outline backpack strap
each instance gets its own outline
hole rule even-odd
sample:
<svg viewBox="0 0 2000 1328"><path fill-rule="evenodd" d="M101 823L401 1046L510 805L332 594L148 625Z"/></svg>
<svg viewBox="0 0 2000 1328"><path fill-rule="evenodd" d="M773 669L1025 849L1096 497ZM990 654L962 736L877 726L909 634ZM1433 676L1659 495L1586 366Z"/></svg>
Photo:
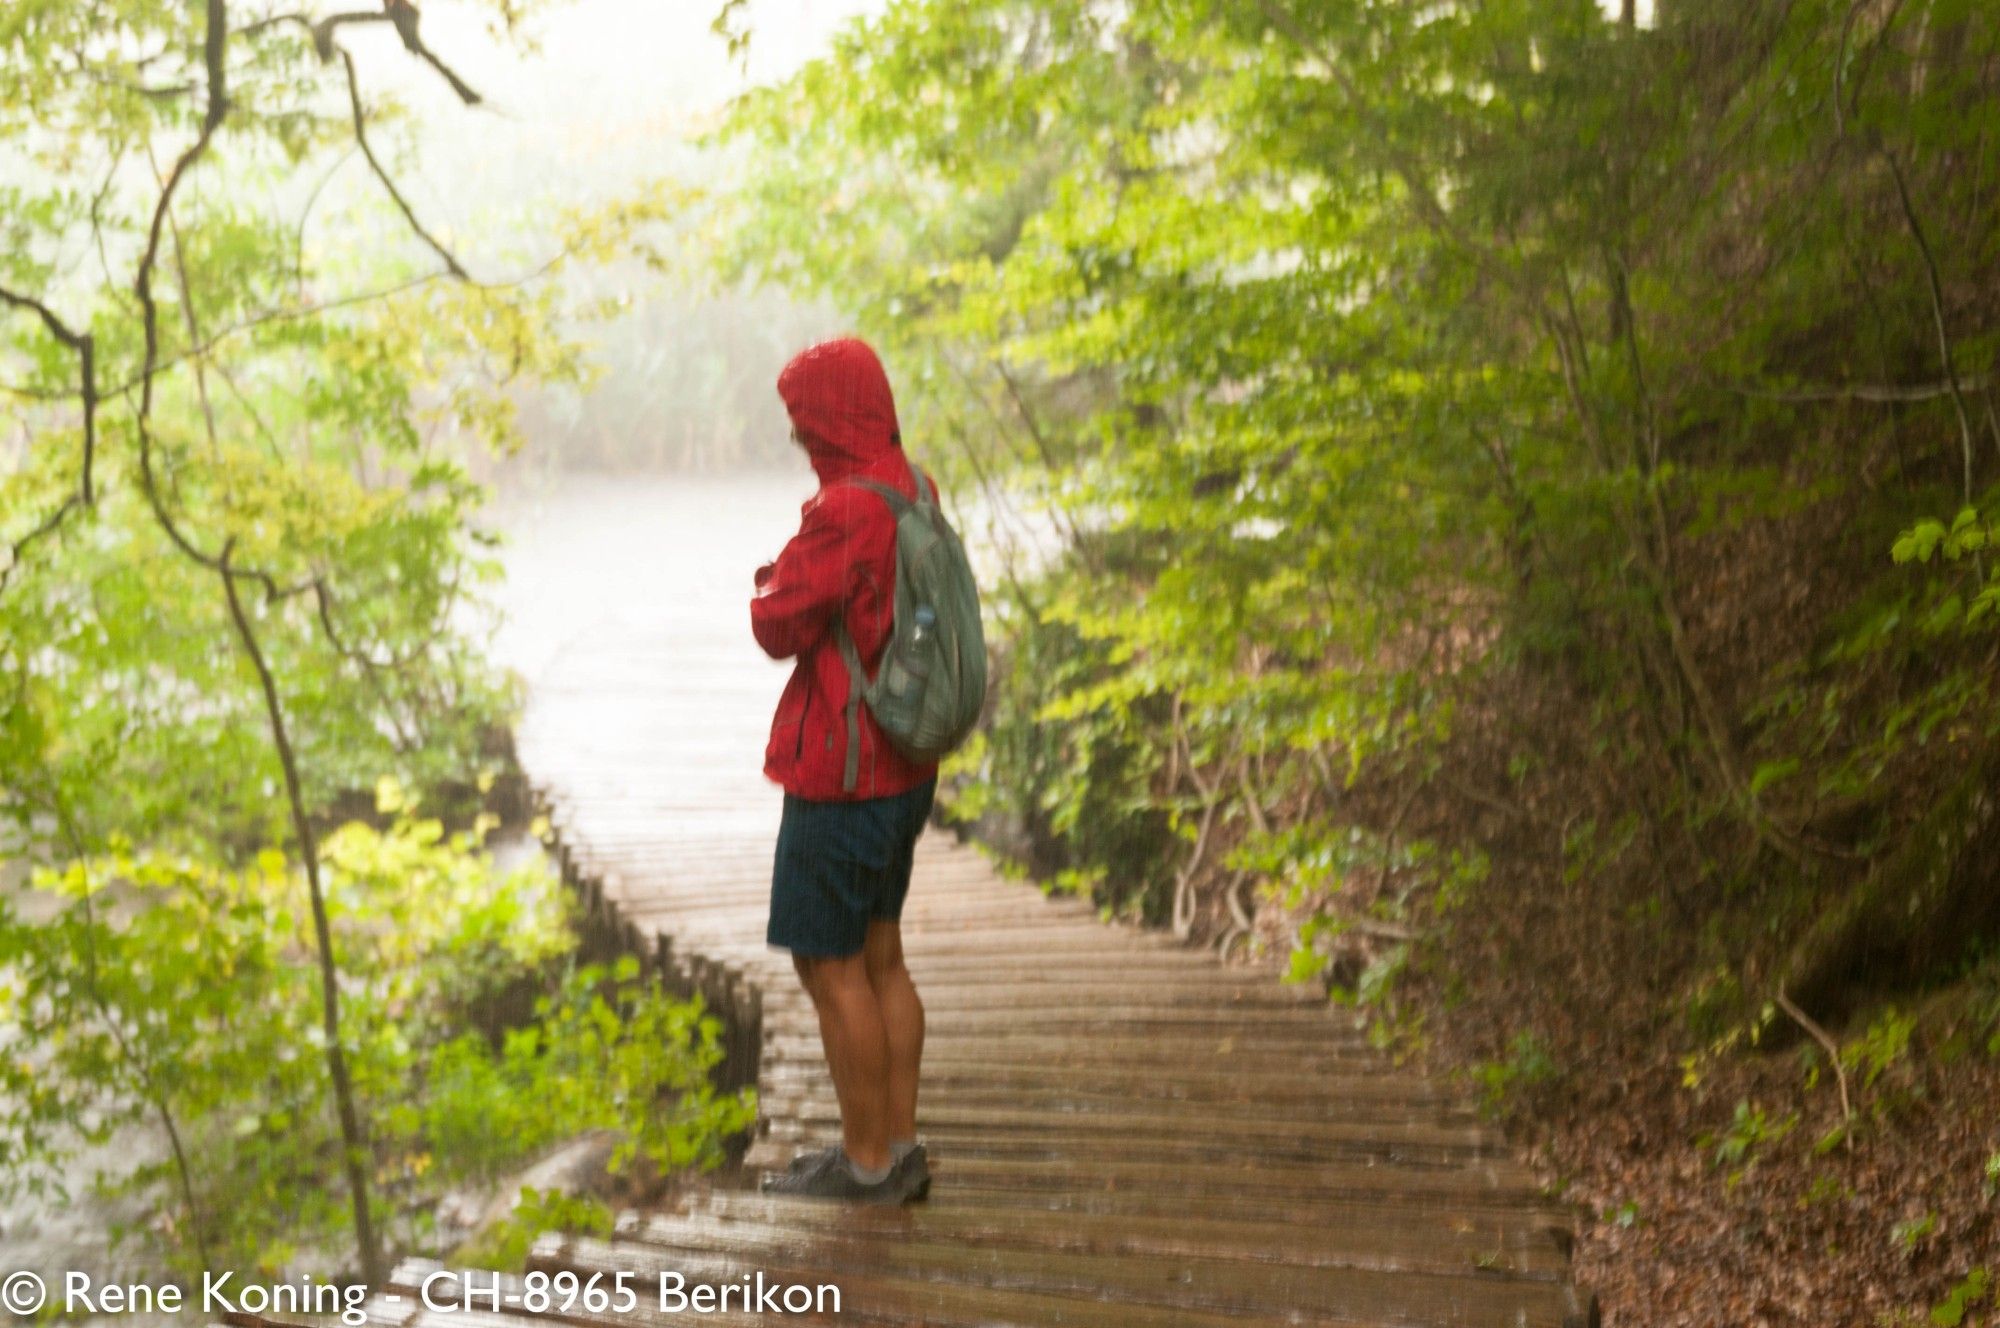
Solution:
<svg viewBox="0 0 2000 1328"><path fill-rule="evenodd" d="M892 487L873 480L856 479L845 482L857 487L872 490L886 500L894 516L899 519L912 505L911 501ZM917 492L922 493L921 486Z"/></svg>
<svg viewBox="0 0 2000 1328"><path fill-rule="evenodd" d="M899 518L913 505L938 506L938 497L934 483L927 483L926 478L906 456L906 466L911 479L915 499L914 503L892 487L875 480L855 478L841 482L874 491L890 505L893 515Z"/></svg>
<svg viewBox="0 0 2000 1328"><path fill-rule="evenodd" d="M858 651L846 627L844 615L834 620L834 637L849 676L849 693L844 709L847 737L843 777L843 792L853 792L858 782L859 740L859 716L866 676ZM894 518L898 520L915 504L892 487L873 480L853 479L844 482L874 491L888 503ZM926 488L924 478L911 462L910 471L919 504L925 500ZM933 484L929 490L929 504L936 506L936 492Z"/></svg>
<svg viewBox="0 0 2000 1328"><path fill-rule="evenodd" d="M927 485L925 477L905 453L906 466L911 479L913 491L918 505L927 505L934 508L938 505L938 497L934 482Z"/></svg>

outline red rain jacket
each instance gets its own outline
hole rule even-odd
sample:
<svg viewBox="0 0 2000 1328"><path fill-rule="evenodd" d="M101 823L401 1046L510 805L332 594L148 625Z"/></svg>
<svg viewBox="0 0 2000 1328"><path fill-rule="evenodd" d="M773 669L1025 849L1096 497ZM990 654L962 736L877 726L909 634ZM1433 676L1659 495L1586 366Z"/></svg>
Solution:
<svg viewBox="0 0 2000 1328"><path fill-rule="evenodd" d="M843 791L849 680L832 628L841 615L871 678L892 631L896 523L883 496L845 480L870 479L914 497L912 470L902 451L892 393L881 363L871 348L858 339L844 338L817 344L792 358L776 384L821 484L803 507L801 527L774 562L758 569L750 607L753 634L769 656L797 660L774 716L763 772L794 796L826 802L886 797L914 788L935 774L936 765L906 760L885 738L864 702L859 705L859 771L856 789Z"/></svg>

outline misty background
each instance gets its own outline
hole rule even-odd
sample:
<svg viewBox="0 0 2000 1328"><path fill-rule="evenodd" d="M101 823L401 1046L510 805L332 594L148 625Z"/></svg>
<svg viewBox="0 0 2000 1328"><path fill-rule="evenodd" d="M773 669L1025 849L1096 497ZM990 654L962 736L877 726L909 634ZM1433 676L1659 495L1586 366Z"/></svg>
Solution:
<svg viewBox="0 0 2000 1328"><path fill-rule="evenodd" d="M786 76L823 51L839 25L885 9L887 0L754 0L730 19L751 38L738 54L713 29L721 0L580 0L534 11L522 27L533 45L528 53L489 30L490 14L456 0L434 0L422 10L426 40L486 99L482 106L464 107L429 69L407 57L385 26L355 31L351 41L370 100L392 97L405 111L403 180L413 205L483 278L506 279L547 259L549 227L563 212L665 188L676 197L676 221L661 243L665 271L634 261L571 271L566 280L616 306L614 315L583 330L596 376L591 385L523 391L518 401L527 444L522 453L485 476L516 499L557 475L797 469L773 380L787 357L806 343L848 330L839 310L801 303L773 289L721 288L709 264L714 243L703 195L722 188L735 164L725 152L700 145L735 95ZM360 163L350 160L326 184L331 206L381 218L380 200Z"/></svg>

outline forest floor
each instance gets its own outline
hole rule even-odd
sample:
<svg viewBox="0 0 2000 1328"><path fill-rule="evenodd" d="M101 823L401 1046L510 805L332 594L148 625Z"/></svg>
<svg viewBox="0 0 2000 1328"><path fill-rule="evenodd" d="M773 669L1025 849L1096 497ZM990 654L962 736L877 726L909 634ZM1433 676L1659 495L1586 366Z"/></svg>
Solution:
<svg viewBox="0 0 2000 1328"><path fill-rule="evenodd" d="M2000 1323L2000 997L2000 956L1976 957L1929 989L1854 995L1852 1015L1819 1031L1841 1048L1841 1074L1815 1034L1776 1006L1768 956L1781 950L1789 917L1771 894L1719 886L1641 830L1615 855L1576 852L1577 828L1630 798L1574 773L1603 769L1579 752L1550 758L1546 780L1508 786L1497 762L1459 767L1458 785L1487 797L1446 797L1421 833L1488 852L1491 872L1441 917L1435 945L1415 966L1394 1014L1433 1067L1482 1083L1523 1142L1584 1216L1575 1253L1578 1283L1598 1293L1607 1325L1718 1328L1917 1328Z"/></svg>
<svg viewBox="0 0 2000 1328"><path fill-rule="evenodd" d="M1568 1182L1565 1195L1595 1217L1578 1235L1576 1279L1599 1294L1607 1325L1804 1326L1836 1328L1995 1322L1991 1290L1969 1305L1970 1293L2000 1272L2000 1205L1989 1159L2000 1153L2000 1065L1985 1057L1923 1067L1895 1091L1895 1106L1876 1106L1852 1147L1818 1144L1841 1121L1835 1088L1828 1082L1806 1091L1795 1056L1731 1057L1690 1088L1676 1059L1662 1055L1628 1064L1525 1127L1542 1162ZM1732 1131L1739 1103L1762 1113L1774 1138L1732 1156L1750 1130ZM1953 1291L1960 1291L1962 1318L1951 1318Z"/></svg>

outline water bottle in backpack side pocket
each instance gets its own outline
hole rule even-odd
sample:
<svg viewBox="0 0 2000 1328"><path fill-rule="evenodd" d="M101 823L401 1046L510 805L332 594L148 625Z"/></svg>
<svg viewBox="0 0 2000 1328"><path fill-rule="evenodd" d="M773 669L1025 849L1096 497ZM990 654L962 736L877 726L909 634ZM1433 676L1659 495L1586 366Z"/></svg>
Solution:
<svg viewBox="0 0 2000 1328"><path fill-rule="evenodd" d="M936 634L936 612L929 604L920 604L914 608L911 630L906 647L897 653L901 656L893 689L899 697L910 697L921 692L929 672L931 646Z"/></svg>

